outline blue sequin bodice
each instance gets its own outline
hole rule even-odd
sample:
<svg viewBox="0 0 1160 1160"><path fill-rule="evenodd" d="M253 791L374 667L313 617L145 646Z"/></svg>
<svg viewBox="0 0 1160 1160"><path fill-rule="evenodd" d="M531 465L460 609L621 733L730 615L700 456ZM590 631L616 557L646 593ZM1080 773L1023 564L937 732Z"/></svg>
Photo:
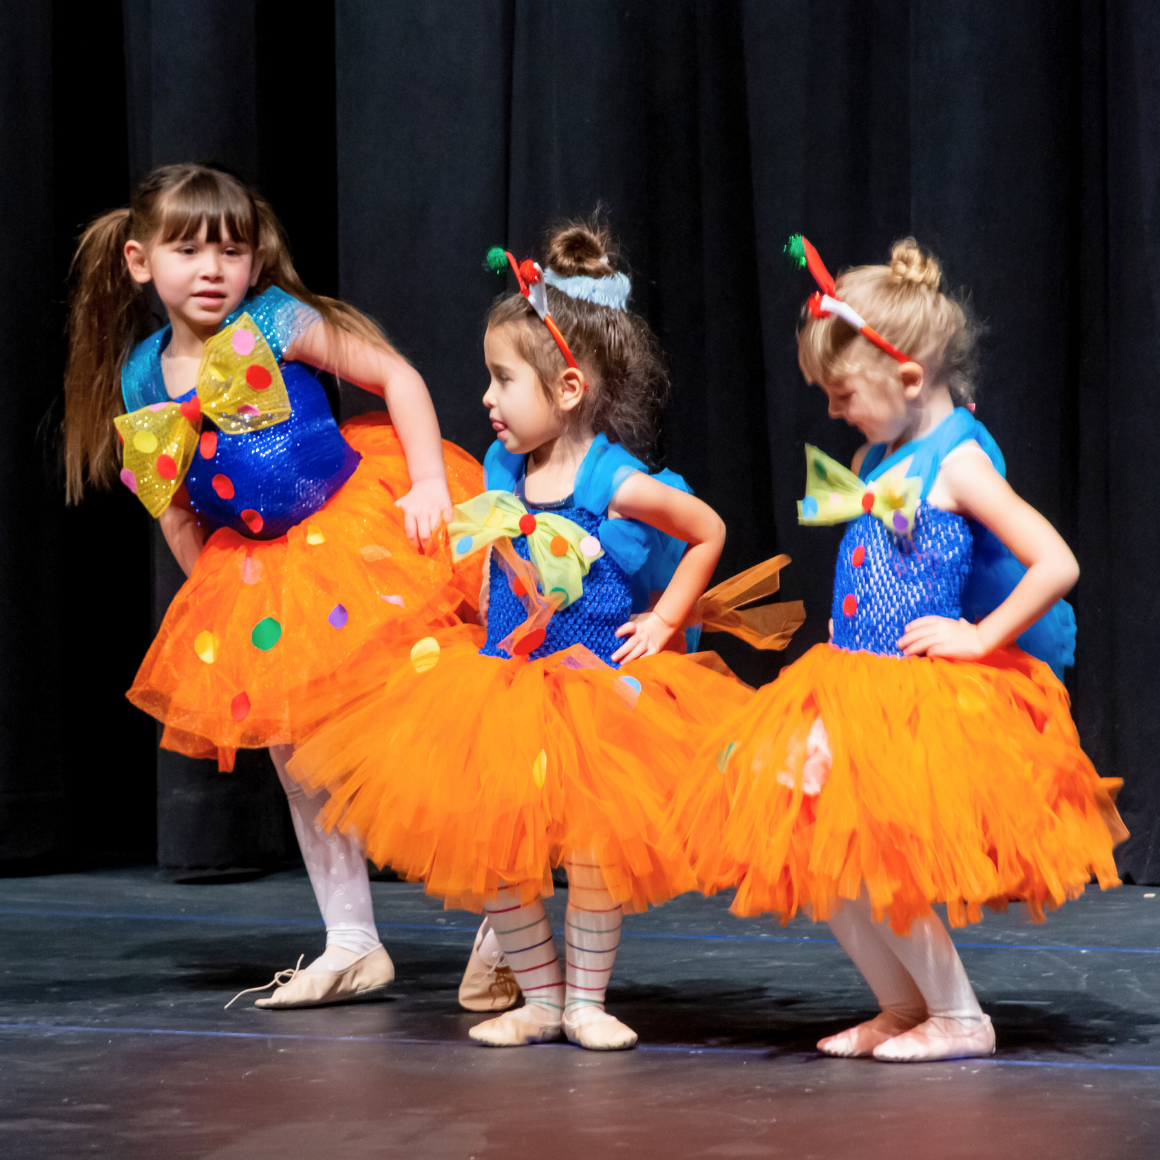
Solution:
<svg viewBox="0 0 1160 1160"><path fill-rule="evenodd" d="M920 502L911 538L888 531L880 520L867 513L850 524L842 541L835 576L832 608L834 645L850 651L866 650L881 655L902 656L897 644L908 622L925 615L960 618L963 588L971 572L974 539L966 519Z"/></svg>
<svg viewBox="0 0 1160 1160"><path fill-rule="evenodd" d="M341 436L322 386L306 365L292 361L279 364L292 407L289 419L258 431L232 435L221 431L203 415L203 437L184 480L194 511L211 525L229 527L245 536L265 540L277 538L318 510L356 470L361 457ZM210 459L202 454L216 442ZM216 435L216 440L206 440L206 432Z"/></svg>
<svg viewBox="0 0 1160 1160"><path fill-rule="evenodd" d="M593 562L583 582L583 596L571 605L555 613L549 622L544 642L530 654L530 659L537 659L581 643L603 661L612 664L611 654L624 644L624 639L615 636L615 630L628 621L632 614L632 578L607 554ZM489 574L488 634L486 643L480 651L483 656L507 657L497 647L498 643L526 620L525 607L511 590L506 576L493 553ZM591 535L595 535L604 517L578 507L528 504L529 511L548 510L581 526ZM514 551L523 559L530 559L526 536L513 538Z"/></svg>

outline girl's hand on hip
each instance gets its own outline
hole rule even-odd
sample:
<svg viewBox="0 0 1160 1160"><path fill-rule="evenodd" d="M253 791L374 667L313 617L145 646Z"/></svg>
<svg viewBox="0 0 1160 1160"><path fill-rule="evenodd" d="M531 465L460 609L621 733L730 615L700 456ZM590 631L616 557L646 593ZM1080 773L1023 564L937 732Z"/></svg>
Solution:
<svg viewBox="0 0 1160 1160"><path fill-rule="evenodd" d="M676 630L653 611L636 615L628 622L616 630L616 636L631 638L611 655L612 661L622 664L643 656L653 655L662 650Z"/></svg>
<svg viewBox="0 0 1160 1160"><path fill-rule="evenodd" d="M925 656L964 660L977 660L991 652L982 639L977 625L971 624L964 619L954 619L932 615L919 618L907 624L905 633L896 643L905 656Z"/></svg>
<svg viewBox="0 0 1160 1160"><path fill-rule="evenodd" d="M397 505L403 510L405 531L412 543L422 550L426 548L433 534L441 522L450 522L453 515L453 505L446 481L442 478L414 481L411 490L397 501Z"/></svg>

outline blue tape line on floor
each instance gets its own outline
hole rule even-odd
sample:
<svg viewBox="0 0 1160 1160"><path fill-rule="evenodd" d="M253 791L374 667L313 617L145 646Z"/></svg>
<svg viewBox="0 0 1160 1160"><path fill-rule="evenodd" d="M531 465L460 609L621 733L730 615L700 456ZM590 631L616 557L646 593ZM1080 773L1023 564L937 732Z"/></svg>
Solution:
<svg viewBox="0 0 1160 1160"><path fill-rule="evenodd" d="M42 917L210 922L238 924L323 927L321 920L306 920L193 915L143 914L107 912L77 912L62 910L0 909L0 915ZM818 937L799 936L695 934L652 932L633 932L625 930L623 938L659 939L705 941L751 941L765 943L780 943L836 945L836 940ZM1083 953L1096 953L1100 952L1160 955L1160 948L1113 947L1107 946L1078 946L1063 944L956 943L956 948L1019 951L1069 951ZM475 935L477 928L436 924L378 923L378 929L421 930Z"/></svg>
<svg viewBox="0 0 1160 1160"><path fill-rule="evenodd" d="M343 1043L348 1042L445 1047L474 1047L469 1040L433 1040L405 1037L357 1036L329 1036L279 1033L212 1031L207 1030L100 1027L73 1025L0 1023L0 1031L35 1032L63 1032L104 1034L271 1040L287 1040ZM1039 1060L1009 1060L988 1058L981 1059L937 1061L949 1064L1062 1068L1067 1069L1160 1072L1160 1065L1128 1064ZM779 1056L770 1048L739 1048L705 1047L694 1045L638 1045L635 1050L644 1052L686 1054L758 1055L776 1059L819 1059L823 1057L814 1053L788 1053ZM540 1046L569 1047L565 1042Z"/></svg>

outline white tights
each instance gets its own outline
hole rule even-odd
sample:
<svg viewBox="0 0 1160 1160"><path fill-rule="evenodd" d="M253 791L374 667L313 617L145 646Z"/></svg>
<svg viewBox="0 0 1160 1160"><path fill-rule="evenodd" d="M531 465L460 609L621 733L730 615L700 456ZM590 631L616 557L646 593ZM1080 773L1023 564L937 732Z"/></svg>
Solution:
<svg viewBox="0 0 1160 1160"><path fill-rule="evenodd" d="M326 832L317 819L328 798L325 790L311 796L286 772L286 765L293 753L292 745L270 747L269 752L287 796L296 836L327 932L327 952L310 965L315 969L338 970L348 965L351 959L374 950L380 943L375 924L365 856L357 840L347 834Z"/></svg>

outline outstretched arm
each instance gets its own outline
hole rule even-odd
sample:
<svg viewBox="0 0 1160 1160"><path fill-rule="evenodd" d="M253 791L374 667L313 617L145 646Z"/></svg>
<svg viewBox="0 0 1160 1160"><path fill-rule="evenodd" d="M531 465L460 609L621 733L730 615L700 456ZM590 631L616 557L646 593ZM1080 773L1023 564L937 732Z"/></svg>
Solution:
<svg viewBox="0 0 1160 1160"><path fill-rule="evenodd" d="M621 663L660 651L683 622L708 585L724 545L726 532L724 523L710 507L694 497L662 483L640 472L634 472L618 489L609 508L610 516L635 519L655 527L689 545L662 596L651 611L618 628L617 635L630 638L612 656L613 661Z"/></svg>
<svg viewBox="0 0 1160 1160"><path fill-rule="evenodd" d="M441 520L448 522L452 519L452 503L447 482L440 431L435 411L425 384L418 372L396 351L379 348L357 338L336 331L317 321L296 339L286 356L320 367L342 379L383 398L402 445L411 481L411 490L397 502L405 515L405 532L416 545L424 548Z"/></svg>
<svg viewBox="0 0 1160 1160"><path fill-rule="evenodd" d="M973 517L991 530L1029 570L1007 599L977 625L935 616L922 617L908 624L898 644L905 654L975 660L1012 641L1033 624L1073 587L1080 573L1075 557L1049 521L1016 494L981 451L968 450L945 460L935 484L948 509Z"/></svg>

